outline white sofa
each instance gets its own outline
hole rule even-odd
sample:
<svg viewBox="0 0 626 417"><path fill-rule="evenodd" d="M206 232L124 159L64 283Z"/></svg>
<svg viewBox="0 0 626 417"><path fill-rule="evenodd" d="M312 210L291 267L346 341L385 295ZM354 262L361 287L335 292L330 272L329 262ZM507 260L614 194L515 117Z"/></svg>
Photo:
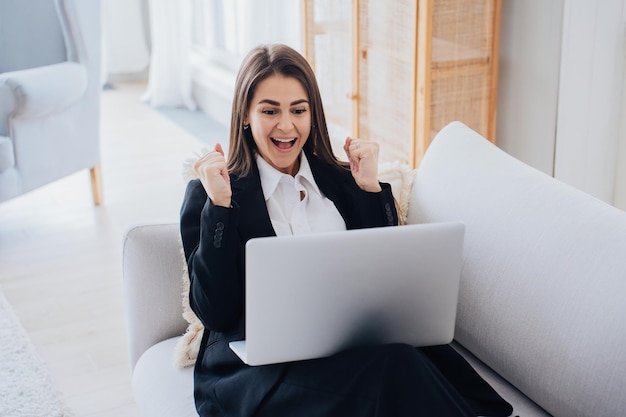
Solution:
<svg viewBox="0 0 626 417"><path fill-rule="evenodd" d="M463 267L455 339L455 344L504 397L514 405L514 416L614 417L626 414L626 213L559 182L511 157L462 124L455 121L437 135L415 175L408 208L408 223L462 220L466 226ZM136 400L144 416L194 416L192 368L178 369L173 364L174 345L187 326L182 317L180 278L183 269L177 224L136 226L125 236L123 264L127 300L131 362Z"/></svg>

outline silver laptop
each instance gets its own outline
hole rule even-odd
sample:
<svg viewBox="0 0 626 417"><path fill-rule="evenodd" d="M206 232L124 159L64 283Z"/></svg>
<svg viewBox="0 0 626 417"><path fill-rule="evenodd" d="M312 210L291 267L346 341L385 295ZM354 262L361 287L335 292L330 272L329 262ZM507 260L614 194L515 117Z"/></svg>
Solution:
<svg viewBox="0 0 626 417"><path fill-rule="evenodd" d="M459 222L448 222L363 229L339 232L251 239L246 246L246 335L244 341L230 342L230 348L248 365L259 365L325 357L358 346L399 342L419 346L450 343L453 339L462 259L464 224Z"/></svg>

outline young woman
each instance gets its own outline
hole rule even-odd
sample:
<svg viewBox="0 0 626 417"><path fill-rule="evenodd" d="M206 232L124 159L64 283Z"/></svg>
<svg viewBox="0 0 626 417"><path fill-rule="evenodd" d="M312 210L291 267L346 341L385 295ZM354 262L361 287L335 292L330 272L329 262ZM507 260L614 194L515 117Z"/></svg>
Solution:
<svg viewBox="0 0 626 417"><path fill-rule="evenodd" d="M327 358L282 364L251 367L246 365L229 349L228 342L244 339L244 246L249 239L264 236L287 235L397 225L397 214L390 186L377 180L378 146L374 141L348 138L344 147L349 163L342 163L333 155L319 91L313 71L301 55L284 44L254 48L244 60L237 77L233 105L228 159L219 144L194 164L199 179L189 183L181 210L181 233L191 281L190 304L206 328L195 368L195 401L199 416L396 416L450 416L509 415L512 409L448 346L420 349L400 344L374 346L349 350Z"/></svg>

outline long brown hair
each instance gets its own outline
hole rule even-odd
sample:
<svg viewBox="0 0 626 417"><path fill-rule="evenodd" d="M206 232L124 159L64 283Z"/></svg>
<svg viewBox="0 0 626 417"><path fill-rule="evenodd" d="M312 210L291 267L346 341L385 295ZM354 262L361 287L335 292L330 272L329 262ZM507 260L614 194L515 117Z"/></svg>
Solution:
<svg viewBox="0 0 626 417"><path fill-rule="evenodd" d="M256 88L260 82L272 75L280 75L297 79L302 85L307 93L310 105L312 126L311 131L304 148L307 153L315 155L324 161L332 165L343 166L333 154L320 94L315 75L305 58L295 50L283 44L272 44L259 46L251 50L243 60L236 81L232 110L228 161L227 163L229 172L239 176L244 176L249 173L253 164L254 152L256 148L250 129L244 129L243 124Z"/></svg>

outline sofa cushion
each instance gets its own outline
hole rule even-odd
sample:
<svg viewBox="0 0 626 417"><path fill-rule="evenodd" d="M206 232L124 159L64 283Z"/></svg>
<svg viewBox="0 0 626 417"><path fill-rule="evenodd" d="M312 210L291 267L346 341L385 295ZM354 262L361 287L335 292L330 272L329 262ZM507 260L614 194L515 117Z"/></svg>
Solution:
<svg viewBox="0 0 626 417"><path fill-rule="evenodd" d="M624 259L626 244L626 213L604 203L516 160L458 121L445 127L431 144L417 172L409 210L408 222L463 221L466 226L463 267L455 339L551 414L566 416L622 416L626 405L626 342L624 296L626 289L626 263Z"/></svg>
<svg viewBox="0 0 626 417"><path fill-rule="evenodd" d="M176 366L173 359L175 347L180 337L174 337L156 344L144 352L136 363L132 377L132 385L137 405L143 416L158 417L198 417L194 402L193 379L193 367L183 368Z"/></svg>

